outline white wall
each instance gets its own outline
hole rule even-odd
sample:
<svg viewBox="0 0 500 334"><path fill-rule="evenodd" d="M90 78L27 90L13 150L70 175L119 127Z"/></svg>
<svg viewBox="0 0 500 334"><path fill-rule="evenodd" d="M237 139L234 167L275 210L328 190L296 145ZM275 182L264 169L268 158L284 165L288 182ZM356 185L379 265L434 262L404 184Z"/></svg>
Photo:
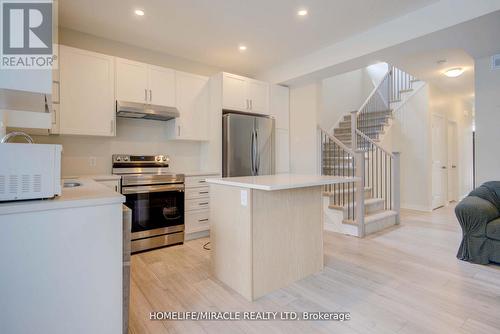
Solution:
<svg viewBox="0 0 500 334"><path fill-rule="evenodd" d="M379 83L387 72L388 66L386 63L377 63L370 66L321 80L321 101L318 118L318 123L324 130L330 130L345 115L352 111L358 110L362 105L373 90Z"/></svg>
<svg viewBox="0 0 500 334"><path fill-rule="evenodd" d="M429 93L428 88L429 87L425 86L413 95L400 109L395 111L392 125L384 136L381 145L388 150L392 152L401 152L401 207L411 209L427 211L431 209L431 176L431 143L430 120Z"/></svg>
<svg viewBox="0 0 500 334"><path fill-rule="evenodd" d="M200 170L200 146L199 142L179 141L171 141L167 140L166 123L158 121L117 118L117 137L76 136L35 136L36 143L55 143L63 145L62 164L62 176L74 176L88 174L111 174L111 154L166 154L170 156L172 170L181 171ZM90 163L93 157L96 161L96 165L92 167Z"/></svg>
<svg viewBox="0 0 500 334"><path fill-rule="evenodd" d="M160 66L169 67L178 70L203 75L209 76L221 71L222 69L186 59L151 50L138 47L88 34L73 30L64 28L59 28L59 39L61 44L110 55L148 63Z"/></svg>
<svg viewBox="0 0 500 334"><path fill-rule="evenodd" d="M457 186L458 198L465 196L472 188L472 110L461 98L446 93L433 86L426 84L412 94L406 93L408 99L399 109L395 110L392 125L382 139L381 145L388 150L401 152L401 207L406 208L427 211L432 209L432 144L431 117L433 113L445 116L446 125L449 121L453 121L457 124L458 156L458 182ZM447 134L444 135L447 141Z"/></svg>
<svg viewBox="0 0 500 334"><path fill-rule="evenodd" d="M490 57L475 59L475 107L476 139L476 186L480 185L484 182L494 180L500 180L500 150L499 146L500 142L500 70L492 70Z"/></svg>
<svg viewBox="0 0 500 334"><path fill-rule="evenodd" d="M306 174L318 174L318 147L317 134L318 114L320 99L321 84L315 82L295 87L290 87L290 165L291 173Z"/></svg>

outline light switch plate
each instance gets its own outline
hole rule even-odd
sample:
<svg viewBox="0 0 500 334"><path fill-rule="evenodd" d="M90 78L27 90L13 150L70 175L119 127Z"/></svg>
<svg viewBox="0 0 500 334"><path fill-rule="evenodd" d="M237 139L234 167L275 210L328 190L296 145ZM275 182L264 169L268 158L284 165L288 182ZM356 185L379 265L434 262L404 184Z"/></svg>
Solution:
<svg viewBox="0 0 500 334"><path fill-rule="evenodd" d="M248 191L246 190L241 190L240 193L241 205L245 207L249 206L248 205Z"/></svg>

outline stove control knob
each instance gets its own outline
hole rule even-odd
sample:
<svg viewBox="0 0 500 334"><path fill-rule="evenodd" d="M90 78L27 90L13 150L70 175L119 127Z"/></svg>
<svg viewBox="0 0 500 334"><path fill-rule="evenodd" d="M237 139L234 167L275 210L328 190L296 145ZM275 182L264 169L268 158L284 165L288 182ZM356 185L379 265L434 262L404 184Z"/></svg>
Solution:
<svg viewBox="0 0 500 334"><path fill-rule="evenodd" d="M167 160L168 159L164 156L162 156L162 161L166 162Z"/></svg>
<svg viewBox="0 0 500 334"><path fill-rule="evenodd" d="M116 156L116 161L120 162L122 159L119 155L117 158Z"/></svg>
<svg viewBox="0 0 500 334"><path fill-rule="evenodd" d="M127 156L125 157L123 157L123 161L129 161L129 157Z"/></svg>
<svg viewBox="0 0 500 334"><path fill-rule="evenodd" d="M156 160L157 162L161 162L162 158L161 156L156 156Z"/></svg>

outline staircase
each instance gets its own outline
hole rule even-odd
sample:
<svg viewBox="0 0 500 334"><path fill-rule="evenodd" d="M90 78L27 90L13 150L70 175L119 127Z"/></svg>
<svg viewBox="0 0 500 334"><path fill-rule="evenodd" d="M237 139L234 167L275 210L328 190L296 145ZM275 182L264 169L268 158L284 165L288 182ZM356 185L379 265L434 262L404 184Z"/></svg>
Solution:
<svg viewBox="0 0 500 334"><path fill-rule="evenodd" d="M372 92L359 109L343 116L336 126L330 131L320 130L322 174L349 177L357 176L361 181L347 185L333 185L325 187L324 191L325 223L325 229L346 234L362 237L399 223L400 210L399 175L399 153L389 153L378 144L385 131L391 124L394 106L401 103L405 96L413 91L413 86L417 79L394 66L390 66L388 71L380 83Z"/></svg>

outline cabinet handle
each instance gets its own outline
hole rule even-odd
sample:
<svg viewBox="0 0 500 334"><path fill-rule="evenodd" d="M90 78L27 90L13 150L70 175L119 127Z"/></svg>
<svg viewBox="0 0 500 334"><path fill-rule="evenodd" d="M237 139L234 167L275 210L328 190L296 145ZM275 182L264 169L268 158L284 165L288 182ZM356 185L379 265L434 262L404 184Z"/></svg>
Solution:
<svg viewBox="0 0 500 334"><path fill-rule="evenodd" d="M148 101L147 94L147 89L144 89L145 97L145 101L147 102Z"/></svg>
<svg viewBox="0 0 500 334"><path fill-rule="evenodd" d="M250 101L250 110L253 110L253 100L252 99L248 100Z"/></svg>
<svg viewBox="0 0 500 334"><path fill-rule="evenodd" d="M206 180L199 180L198 183L206 183Z"/></svg>
<svg viewBox="0 0 500 334"><path fill-rule="evenodd" d="M210 220L208 219L200 219L197 221L202 222L204 222Z"/></svg>
<svg viewBox="0 0 500 334"><path fill-rule="evenodd" d="M53 115L52 120L52 124L55 125L57 124L57 114L55 109L53 109L52 114Z"/></svg>
<svg viewBox="0 0 500 334"><path fill-rule="evenodd" d="M110 133L113 134L114 132L114 120L111 120L110 123Z"/></svg>
<svg viewBox="0 0 500 334"><path fill-rule="evenodd" d="M203 191L205 192L199 192L199 194L206 194L210 193L207 191Z"/></svg>
<svg viewBox="0 0 500 334"><path fill-rule="evenodd" d="M204 205L208 205L210 203L206 202L199 203L200 206Z"/></svg>
<svg viewBox="0 0 500 334"><path fill-rule="evenodd" d="M152 91L150 88L149 92L150 90L150 101L152 101Z"/></svg>
<svg viewBox="0 0 500 334"><path fill-rule="evenodd" d="M180 130L180 125L177 126L178 132L178 137L180 137L181 129Z"/></svg>
<svg viewBox="0 0 500 334"><path fill-rule="evenodd" d="M249 101L250 100L246 99L246 108L248 111L249 107Z"/></svg>

